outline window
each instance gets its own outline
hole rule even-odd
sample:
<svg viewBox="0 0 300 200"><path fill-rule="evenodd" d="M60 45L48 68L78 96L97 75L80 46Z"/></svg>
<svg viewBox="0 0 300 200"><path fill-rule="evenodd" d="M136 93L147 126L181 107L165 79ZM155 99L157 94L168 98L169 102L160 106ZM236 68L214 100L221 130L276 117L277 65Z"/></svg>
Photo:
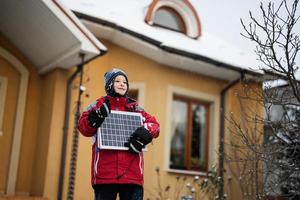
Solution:
<svg viewBox="0 0 300 200"><path fill-rule="evenodd" d="M187 170L202 171L207 170L208 160L208 146L209 108L209 104L196 100L180 96L174 96L172 103L172 117L171 128L172 126L171 135L170 156L169 169Z"/></svg>
<svg viewBox="0 0 300 200"><path fill-rule="evenodd" d="M128 96L133 99L137 101L139 106L142 106L140 107L144 108L145 98L145 84L140 82L131 82L130 85L128 93Z"/></svg>
<svg viewBox="0 0 300 200"><path fill-rule="evenodd" d="M153 20L154 24L160 26L173 30L175 30L181 32L186 32L183 20L182 19L180 16L174 9L166 7L160 7L155 13Z"/></svg>
<svg viewBox="0 0 300 200"><path fill-rule="evenodd" d="M128 92L128 96L133 99L136 100L138 100L138 90L136 89L130 89Z"/></svg>
<svg viewBox="0 0 300 200"><path fill-rule="evenodd" d="M170 30L177 31L183 33L189 37L196 39L201 36L201 29L200 20L196 10L191 3L187 0L153 0L151 4L149 5L147 13L145 17L145 22L152 26L153 25L162 27Z"/></svg>

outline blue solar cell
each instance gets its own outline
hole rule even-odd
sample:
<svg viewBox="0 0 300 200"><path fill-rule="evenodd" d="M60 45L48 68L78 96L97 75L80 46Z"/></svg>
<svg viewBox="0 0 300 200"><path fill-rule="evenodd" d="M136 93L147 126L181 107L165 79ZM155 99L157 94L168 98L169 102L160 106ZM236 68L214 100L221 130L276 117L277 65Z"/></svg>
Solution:
<svg viewBox="0 0 300 200"><path fill-rule="evenodd" d="M98 148L103 149L127 150L128 150L127 143L130 136L138 127L142 126L142 117L141 113L130 112L120 111L111 111L111 112L108 117L106 117L103 123L99 129L98 127L97 136L98 141L97 142Z"/></svg>

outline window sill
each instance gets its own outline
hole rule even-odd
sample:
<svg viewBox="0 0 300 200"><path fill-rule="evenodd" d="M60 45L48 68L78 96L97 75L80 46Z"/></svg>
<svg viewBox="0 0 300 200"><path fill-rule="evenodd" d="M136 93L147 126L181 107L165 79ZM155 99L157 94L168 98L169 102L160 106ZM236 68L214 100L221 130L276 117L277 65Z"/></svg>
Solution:
<svg viewBox="0 0 300 200"><path fill-rule="evenodd" d="M203 176L207 176L207 172L201 171L203 172L188 170L182 170L170 169L165 170L170 173L173 173L185 175L192 175Z"/></svg>

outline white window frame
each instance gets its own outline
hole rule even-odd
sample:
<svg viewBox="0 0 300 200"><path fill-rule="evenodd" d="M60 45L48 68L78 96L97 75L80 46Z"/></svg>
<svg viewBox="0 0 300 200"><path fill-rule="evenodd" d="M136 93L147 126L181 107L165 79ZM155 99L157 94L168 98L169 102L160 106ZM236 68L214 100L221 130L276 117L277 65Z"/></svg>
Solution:
<svg viewBox="0 0 300 200"><path fill-rule="evenodd" d="M172 172L181 174L202 175L206 175L206 172L202 172L190 170L181 170L173 169L169 168L170 160L170 152L171 136L172 106L172 102L174 98L174 95L189 97L195 99L209 103L209 133L208 131L209 142L207 150L208 150L208 171L212 165L217 163L218 157L217 153L219 142L219 133L220 127L219 129L220 117L220 99L219 95L215 95L202 92L198 91L191 90L175 86L169 85L167 93L166 123L165 134L166 140L165 138L164 159L165 157L164 169L168 172Z"/></svg>
<svg viewBox="0 0 300 200"><path fill-rule="evenodd" d="M192 38L197 38L202 34L199 32L200 26L198 23L199 19L198 15L195 14L187 4L185 1L181 0L162 0L158 1L154 8L152 12L154 13L153 16L154 18L155 13L159 8L164 7L169 7L175 10L176 10L183 20L186 28L187 35ZM153 20L152 18L149 22L148 20L148 24L153 25Z"/></svg>
<svg viewBox="0 0 300 200"><path fill-rule="evenodd" d="M138 102L139 106L143 107L144 109L145 101L145 95L146 91L145 87L145 83L139 82L131 82L129 88L129 90L137 90L138 92Z"/></svg>
<svg viewBox="0 0 300 200"><path fill-rule="evenodd" d="M0 136L4 135L3 134L3 120L4 116L5 102L7 91L7 78L2 76L0 76Z"/></svg>

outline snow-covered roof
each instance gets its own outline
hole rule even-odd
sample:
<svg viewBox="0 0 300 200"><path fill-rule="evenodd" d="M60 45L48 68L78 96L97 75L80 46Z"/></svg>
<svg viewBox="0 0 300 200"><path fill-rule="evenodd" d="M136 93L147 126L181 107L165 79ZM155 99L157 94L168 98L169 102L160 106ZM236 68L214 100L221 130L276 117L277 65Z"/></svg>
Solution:
<svg viewBox="0 0 300 200"><path fill-rule="evenodd" d="M227 42L208 33L204 29L201 36L197 39L189 38L185 34L158 27L148 25L144 20L147 13L148 7L151 4L152 0L76 0L63 0L62 2L69 8L85 17L83 21L88 27L95 35L103 36L114 42L118 39L113 36L117 34L132 33L131 36L139 36L139 39L144 38L143 42L147 42L153 45L157 41L156 49L163 51L158 55L147 55L147 51L151 51L151 48L144 51L146 57L156 58L157 61L161 63L201 73L204 72L196 68L204 68L200 65L207 63L219 68L214 68L207 75L215 75L217 70L222 69L220 75L216 75L218 78L230 80L237 76L232 75L228 78L222 76L223 70L240 71L245 71L250 73L259 74L263 73L258 69L258 65L254 55L249 55ZM176 53L181 59L176 62L166 61L167 58L165 50L169 49L168 53ZM173 57L169 55L169 60L174 59L174 54ZM198 12L201 22L202 15ZM193 67L191 62L197 62ZM118 29L118 33L111 29ZM187 64L192 66L188 69ZM208 66L204 69L209 71ZM144 52L139 49L139 53ZM107 30L106 37L104 35ZM101 31L97 30L98 27ZM154 41L152 43L148 41Z"/></svg>
<svg viewBox="0 0 300 200"><path fill-rule="evenodd" d="M280 79L276 79L274 80L266 81L263 83L263 87L265 90L269 89L282 87L288 85L288 81Z"/></svg>

